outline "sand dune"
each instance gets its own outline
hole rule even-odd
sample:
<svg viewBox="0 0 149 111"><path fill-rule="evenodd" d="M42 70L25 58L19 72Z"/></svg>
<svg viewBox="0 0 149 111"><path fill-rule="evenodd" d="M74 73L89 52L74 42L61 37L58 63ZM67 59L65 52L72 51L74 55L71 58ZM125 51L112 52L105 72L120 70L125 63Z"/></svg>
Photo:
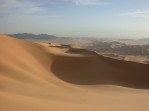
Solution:
<svg viewBox="0 0 149 111"><path fill-rule="evenodd" d="M71 46L56 44L38 43L34 43L16 39L9 37L5 35L1 34L0 37L0 109L3 111L70 111L135 111L148 111L149 107L149 65L145 64L119 60L114 59L105 57L94 52L84 49L76 48L72 48Z"/></svg>

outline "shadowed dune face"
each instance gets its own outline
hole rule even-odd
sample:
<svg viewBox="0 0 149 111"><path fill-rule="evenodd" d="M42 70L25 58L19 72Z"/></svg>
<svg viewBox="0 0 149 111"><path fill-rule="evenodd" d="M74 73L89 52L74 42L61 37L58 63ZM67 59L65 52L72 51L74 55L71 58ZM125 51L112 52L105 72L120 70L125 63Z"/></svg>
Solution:
<svg viewBox="0 0 149 111"><path fill-rule="evenodd" d="M62 56L57 56L52 65L52 70L55 75L65 81L75 84L85 85L110 84L118 85L127 87L140 88L149 88L149 65L147 64L143 64L132 62L125 61L113 59L102 56L92 52L90 56L78 57L74 57L68 56L70 57ZM71 53L75 54L75 52L81 54L81 53L86 55L87 54L91 52L87 50L74 49L73 50L69 50L67 52Z"/></svg>

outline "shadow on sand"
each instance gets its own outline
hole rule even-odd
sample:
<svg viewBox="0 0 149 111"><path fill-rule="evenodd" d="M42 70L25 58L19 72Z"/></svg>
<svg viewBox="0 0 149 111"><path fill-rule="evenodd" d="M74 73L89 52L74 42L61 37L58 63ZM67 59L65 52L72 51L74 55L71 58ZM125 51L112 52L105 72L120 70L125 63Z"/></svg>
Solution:
<svg viewBox="0 0 149 111"><path fill-rule="evenodd" d="M113 59L112 58L108 58L101 55L95 54L92 53L90 56L79 57L63 56L56 56L54 61L52 65L52 70L55 75L59 78L65 81L73 84L86 85L95 85L102 84L115 85L127 87L131 88L144 89L149 89L149 66L148 64L144 64L126 61Z"/></svg>

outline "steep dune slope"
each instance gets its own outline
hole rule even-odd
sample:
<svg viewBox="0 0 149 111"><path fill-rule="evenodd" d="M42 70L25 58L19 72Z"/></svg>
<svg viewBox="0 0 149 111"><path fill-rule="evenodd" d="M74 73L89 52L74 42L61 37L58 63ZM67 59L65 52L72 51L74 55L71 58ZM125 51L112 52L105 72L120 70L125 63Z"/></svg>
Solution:
<svg viewBox="0 0 149 111"><path fill-rule="evenodd" d="M80 111L84 110L89 111L100 111L98 110L107 111L113 111L117 110L124 111L133 111L131 110L140 111L140 110L145 111L148 109L149 101L149 90L148 92L149 84L149 78L148 76L149 72L148 65L130 62L122 61L104 57L93 52L85 49L77 49L73 48L67 49L66 47L62 49L55 47L51 47L47 44L39 44L16 39L1 34L0 37L0 109L4 111L58 111L62 110L67 111Z"/></svg>
<svg viewBox="0 0 149 111"><path fill-rule="evenodd" d="M1 74L2 72L4 77L4 75L9 77L10 76L14 78L19 80L30 81L30 77L31 79L31 80L37 77L40 79L40 76L46 77L47 75L44 74L44 73L49 70L49 66L52 62L52 60L45 49L41 46L33 43L25 42L27 41L22 41L12 38L2 35L1 36L0 41L1 41L0 45L0 49L1 53L0 56ZM12 74L13 72L18 73L16 74ZM22 73L23 71L23 75ZM41 74L42 72L43 74ZM36 82L36 79L35 80Z"/></svg>
<svg viewBox="0 0 149 111"><path fill-rule="evenodd" d="M149 65L145 64L138 63L119 60L108 58L101 55L99 55L94 52L88 51L90 50L76 49L71 49L69 52L70 54L72 50L73 55L74 54L79 54L77 53L84 55L83 57L62 56L58 56L53 62L52 67L52 71L59 77L66 81L70 82L70 83L86 85L85 84L91 85L89 84L111 84L120 85L128 87L141 88L149 88Z"/></svg>

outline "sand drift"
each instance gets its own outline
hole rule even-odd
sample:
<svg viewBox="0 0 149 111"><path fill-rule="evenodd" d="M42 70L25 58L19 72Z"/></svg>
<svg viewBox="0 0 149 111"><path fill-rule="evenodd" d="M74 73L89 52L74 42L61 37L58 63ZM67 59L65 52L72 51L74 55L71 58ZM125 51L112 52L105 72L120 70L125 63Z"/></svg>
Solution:
<svg viewBox="0 0 149 111"><path fill-rule="evenodd" d="M75 48L69 45L64 45L48 43L35 43L21 40L17 39L1 34L0 37L0 109L3 111L58 111L84 111L82 110L91 111L120 111L141 111L147 111L149 103L149 65L133 62L113 59L111 58L105 57L87 49Z"/></svg>

